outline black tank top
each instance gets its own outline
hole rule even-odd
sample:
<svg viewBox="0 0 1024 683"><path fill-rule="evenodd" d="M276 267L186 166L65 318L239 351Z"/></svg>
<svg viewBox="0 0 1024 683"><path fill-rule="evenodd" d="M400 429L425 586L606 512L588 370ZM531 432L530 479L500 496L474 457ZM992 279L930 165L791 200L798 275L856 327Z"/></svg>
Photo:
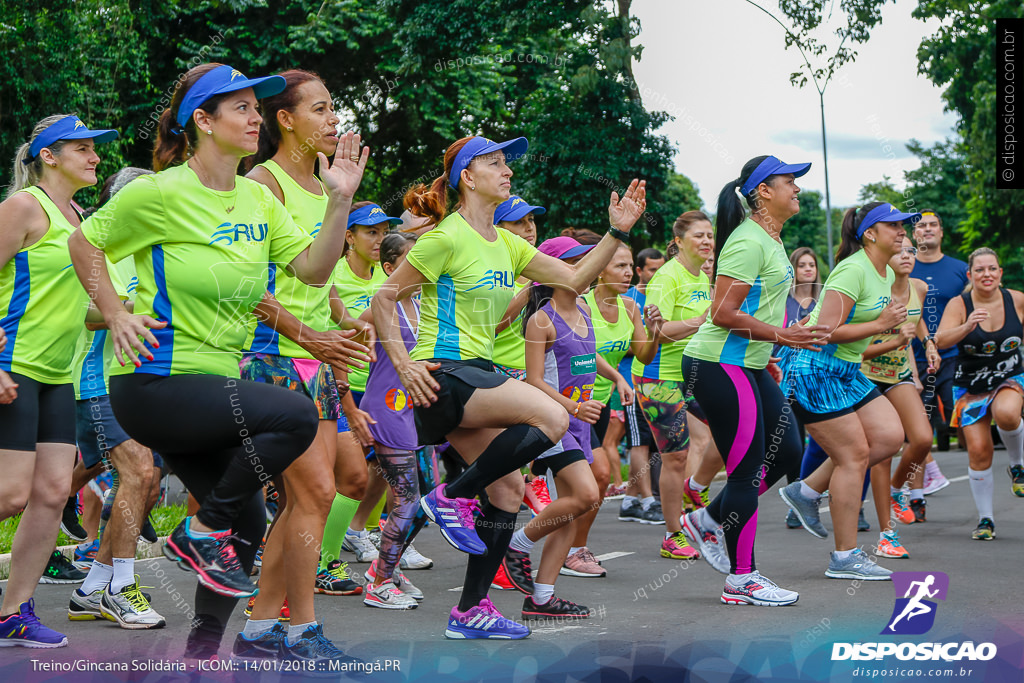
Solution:
<svg viewBox="0 0 1024 683"><path fill-rule="evenodd" d="M1001 329L991 332L985 332L979 324L957 345L959 353L953 385L967 389L970 394L982 394L993 390L1008 378L1022 372L1022 360L1020 348L1024 328L1016 312L1012 296L1008 290L1001 289L1004 311L1004 323ZM964 301L967 317L974 309L971 293L966 293L960 296Z"/></svg>

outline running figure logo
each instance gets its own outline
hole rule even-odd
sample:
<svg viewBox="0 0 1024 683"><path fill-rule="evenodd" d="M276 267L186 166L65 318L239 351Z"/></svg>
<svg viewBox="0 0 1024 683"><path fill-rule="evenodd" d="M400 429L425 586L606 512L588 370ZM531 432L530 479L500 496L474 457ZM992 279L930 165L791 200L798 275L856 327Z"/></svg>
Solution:
<svg viewBox="0 0 1024 683"><path fill-rule="evenodd" d="M948 592L949 576L942 572L893 572L892 577L896 598L895 605L889 622L881 634L920 635L931 629L934 623L937 605L933 600L945 600Z"/></svg>

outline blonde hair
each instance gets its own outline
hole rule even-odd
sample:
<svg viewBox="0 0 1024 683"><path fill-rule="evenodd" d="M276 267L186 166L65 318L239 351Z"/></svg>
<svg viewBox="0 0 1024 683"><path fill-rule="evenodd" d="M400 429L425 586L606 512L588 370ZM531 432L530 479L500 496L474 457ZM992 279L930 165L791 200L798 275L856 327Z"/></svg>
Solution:
<svg viewBox="0 0 1024 683"><path fill-rule="evenodd" d="M50 126L68 116L66 113L45 117L35 125L28 142L24 143L18 147L13 163L12 182L8 189L7 196L8 198L20 190L37 185L41 179L45 165L39 155L29 162L25 163L29 156L31 144L40 134ZM67 143L61 139L47 146L55 155L59 155L62 147Z"/></svg>

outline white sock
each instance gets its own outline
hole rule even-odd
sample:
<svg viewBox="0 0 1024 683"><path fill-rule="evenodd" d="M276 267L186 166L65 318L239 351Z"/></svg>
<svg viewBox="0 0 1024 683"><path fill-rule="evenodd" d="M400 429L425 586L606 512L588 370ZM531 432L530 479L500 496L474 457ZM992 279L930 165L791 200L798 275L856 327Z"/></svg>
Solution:
<svg viewBox="0 0 1024 683"><path fill-rule="evenodd" d="M271 630L278 621L277 617L272 619L256 620L248 619L245 624L242 633L243 636L251 640L263 635Z"/></svg>
<svg viewBox="0 0 1024 683"><path fill-rule="evenodd" d="M650 505L655 502L655 498L651 495L640 500L641 503L644 510L649 509Z"/></svg>
<svg viewBox="0 0 1024 683"><path fill-rule="evenodd" d="M994 483L992 475L992 468L980 471L968 468L970 488L978 511L979 518L987 517L994 520L993 507L993 501Z"/></svg>
<svg viewBox="0 0 1024 683"><path fill-rule="evenodd" d="M314 621L296 625L293 624L288 626L287 641L288 645L294 645L302 636L307 629L312 626L316 626L317 622Z"/></svg>
<svg viewBox="0 0 1024 683"><path fill-rule="evenodd" d="M1009 460L1010 465L1024 465L1024 419L1013 430L1007 431L997 427L998 432L1005 446Z"/></svg>
<svg viewBox="0 0 1024 683"><path fill-rule="evenodd" d="M704 490L708 488L708 485L701 485L697 483L695 479L691 476L689 479L689 486L693 489L699 492Z"/></svg>
<svg viewBox="0 0 1024 683"><path fill-rule="evenodd" d="M925 470L928 475L932 478L936 478L941 476L941 472L936 462L933 461L926 464Z"/></svg>
<svg viewBox="0 0 1024 683"><path fill-rule="evenodd" d="M640 500L636 496L625 495L622 500L620 507L620 509L624 510L631 506L634 501Z"/></svg>
<svg viewBox="0 0 1024 683"><path fill-rule="evenodd" d="M346 535L356 536L357 537L364 538L368 536L368 533L365 529L355 530L350 527L346 530Z"/></svg>
<svg viewBox="0 0 1024 683"><path fill-rule="evenodd" d="M812 500L816 500L820 498L822 494L818 492L813 489L802 480L800 482L801 495Z"/></svg>
<svg viewBox="0 0 1024 683"><path fill-rule="evenodd" d="M693 514L697 515L697 520L700 525L706 529L713 529L720 526L719 522L713 519L709 512L707 507L696 510Z"/></svg>
<svg viewBox="0 0 1024 683"><path fill-rule="evenodd" d="M568 553L567 557L575 554L580 550L583 548L581 547L571 547Z"/></svg>
<svg viewBox="0 0 1024 683"><path fill-rule="evenodd" d="M511 549L528 554L531 552L534 545L534 541L531 541L525 534L524 528L519 528L514 533L509 546Z"/></svg>
<svg viewBox="0 0 1024 683"><path fill-rule="evenodd" d="M745 574L729 574L727 577L727 582L734 587L739 587L746 583L755 574L751 573Z"/></svg>
<svg viewBox="0 0 1024 683"><path fill-rule="evenodd" d="M110 589L111 593L117 593L125 586L131 585L135 583L134 567L134 557L128 558L116 558L112 558L113 575L110 584Z"/></svg>
<svg viewBox="0 0 1024 683"><path fill-rule="evenodd" d="M97 590L103 589L111 580L114 572L113 567L95 560L92 565L87 576L80 589L82 593L88 595Z"/></svg>
<svg viewBox="0 0 1024 683"><path fill-rule="evenodd" d="M923 500L924 496L923 488L918 488L916 489L911 489L910 494L910 500Z"/></svg>
<svg viewBox="0 0 1024 683"><path fill-rule="evenodd" d="M849 549L851 550L837 551L833 551L833 553L837 559L842 560L846 559L854 553L856 549Z"/></svg>
<svg viewBox="0 0 1024 683"><path fill-rule="evenodd" d="M77 548L83 552L83 553L87 551L92 543L91 541L84 541L78 544Z"/></svg>
<svg viewBox="0 0 1024 683"><path fill-rule="evenodd" d="M534 585L533 600L535 604L540 605L548 603L552 599L554 592L554 584L543 584L535 582Z"/></svg>
<svg viewBox="0 0 1024 683"><path fill-rule="evenodd" d="M204 532L198 531L192 528L192 523L194 516L187 518L186 525L186 535L190 538L197 540L204 538L212 537L216 533L212 531L208 532Z"/></svg>

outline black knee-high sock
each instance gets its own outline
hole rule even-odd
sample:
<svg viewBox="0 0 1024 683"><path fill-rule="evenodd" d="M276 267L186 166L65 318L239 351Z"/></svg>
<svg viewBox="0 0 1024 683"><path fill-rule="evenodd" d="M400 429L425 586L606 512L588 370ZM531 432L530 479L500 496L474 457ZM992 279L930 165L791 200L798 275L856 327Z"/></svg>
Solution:
<svg viewBox="0 0 1024 683"><path fill-rule="evenodd" d="M509 545L515 529L517 513L510 513L487 504L475 523L476 532L487 549L486 555L470 555L462 594L459 604L459 610L463 612L477 605L487 596L488 590Z"/></svg>
<svg viewBox="0 0 1024 683"><path fill-rule="evenodd" d="M539 428L523 424L519 424L508 428L499 434L487 447L474 463L455 479L445 485L445 493L446 497L472 498L479 494L484 488L509 473L517 470L535 459L555 444Z"/></svg>

